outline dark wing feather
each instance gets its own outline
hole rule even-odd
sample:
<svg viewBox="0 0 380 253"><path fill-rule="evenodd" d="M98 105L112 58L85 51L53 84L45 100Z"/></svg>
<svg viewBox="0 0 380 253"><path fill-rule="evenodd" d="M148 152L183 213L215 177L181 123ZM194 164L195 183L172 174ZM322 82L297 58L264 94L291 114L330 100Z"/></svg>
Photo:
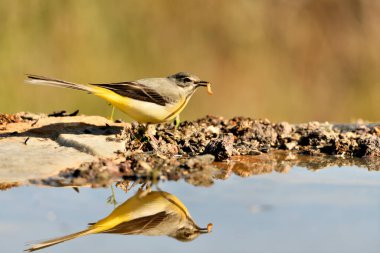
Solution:
<svg viewBox="0 0 380 253"><path fill-rule="evenodd" d="M170 215L164 211L153 215L139 218L126 222L121 223L118 225L108 230L102 232L105 233L126 234L130 235L133 234L141 234L142 232L156 227Z"/></svg>
<svg viewBox="0 0 380 253"><path fill-rule="evenodd" d="M98 84L91 84L100 87L105 88L114 92L122 96L142 101L154 103L163 106L164 106L171 101L168 98L161 95L154 90L142 84L135 82L119 82L121 83Z"/></svg>

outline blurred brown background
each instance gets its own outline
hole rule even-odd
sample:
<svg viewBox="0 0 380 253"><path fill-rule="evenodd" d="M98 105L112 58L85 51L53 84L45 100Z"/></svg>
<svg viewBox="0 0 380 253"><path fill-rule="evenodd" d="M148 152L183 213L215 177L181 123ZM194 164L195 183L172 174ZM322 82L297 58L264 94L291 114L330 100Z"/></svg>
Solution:
<svg viewBox="0 0 380 253"><path fill-rule="evenodd" d="M239 115L282 121L299 122L313 120L340 122L349 122L360 118L373 121L380 121L380 1L366 0L288 0L184 1L167 0L163 1L105 1L77 0L56 1L36 0L0 0L0 113L10 113L20 111L45 112L80 109L80 113L108 116L111 109L104 101L80 92L47 87L30 86L23 83L25 73L39 74L76 82L108 82L132 80L140 78L166 76L179 71L189 71L213 83L214 96L208 96L205 90L199 90L181 116L187 120L210 114L228 117ZM119 112L118 117L126 118Z"/></svg>

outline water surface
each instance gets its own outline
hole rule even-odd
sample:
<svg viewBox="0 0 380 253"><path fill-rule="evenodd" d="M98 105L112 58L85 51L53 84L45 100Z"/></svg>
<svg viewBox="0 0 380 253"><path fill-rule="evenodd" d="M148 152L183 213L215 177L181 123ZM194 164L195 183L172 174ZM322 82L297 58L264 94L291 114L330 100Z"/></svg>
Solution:
<svg viewBox="0 0 380 253"><path fill-rule="evenodd" d="M205 226L212 221L214 225L212 233L203 235L191 242L184 243L165 236L157 237L113 235L106 234L90 235L44 249L39 252L136 252L229 252L380 252L380 173L356 167L334 167L314 172L296 166L287 173L271 173L243 178L233 175L227 180L218 180L210 187L196 187L183 182L159 182L160 188L178 197L186 206L198 225ZM80 188L79 194L71 188L59 188L30 186L14 188L0 193L0 237L2 252L22 252L27 242L56 237L75 232L86 228L88 222L94 222L106 216L113 210L113 206L105 202L111 194L110 188L93 189L89 188ZM137 188L133 188L128 194L116 188L116 199L120 203L133 195Z"/></svg>

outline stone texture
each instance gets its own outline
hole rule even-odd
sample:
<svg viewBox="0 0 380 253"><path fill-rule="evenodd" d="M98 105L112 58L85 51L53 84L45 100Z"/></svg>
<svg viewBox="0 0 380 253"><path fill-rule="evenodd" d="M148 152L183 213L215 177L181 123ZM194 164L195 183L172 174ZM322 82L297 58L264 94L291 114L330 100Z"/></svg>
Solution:
<svg viewBox="0 0 380 253"><path fill-rule="evenodd" d="M87 134L80 134L82 135L74 134L60 134L56 140L58 144L68 147L72 147L82 152L96 156L103 157L110 157L115 156L116 152L124 150L124 143L120 141L120 142L109 140L107 136Z"/></svg>
<svg viewBox="0 0 380 253"><path fill-rule="evenodd" d="M370 170L378 170L380 153L380 125L359 123L346 125L337 125L316 122L294 125L284 122L276 124L269 121L238 117L227 119L209 116L195 121L181 123L177 129L172 123L153 125L149 129L151 137L146 136L145 127L137 124L115 123L102 117L94 116L72 116L73 114L56 113L51 116L22 113L14 115L0 114L0 189L12 186L14 182L34 182L39 179L46 183L46 177L57 178L54 185L68 185L77 184L79 180L83 180L81 184L104 185L107 180L115 176L133 180L150 178L154 180L161 179L176 180L183 178L197 184L206 174L212 164L204 159L192 158L200 154L211 154L206 156L218 161L232 159L238 155L257 155L258 159L264 156L267 151L291 150L290 156L283 159L292 161L292 154L309 154L318 159L318 166L333 157L335 162L359 161ZM252 174L244 162L244 166L235 171L243 176ZM287 171L288 167L280 167L280 171ZM210 180L203 180L208 184Z"/></svg>
<svg viewBox="0 0 380 253"><path fill-rule="evenodd" d="M73 148L60 146L58 143L49 139L30 137L25 145L26 137L8 137L0 140L0 182L24 182L30 179L41 177L46 177L54 175L65 168L76 167L85 162L89 162L95 159L94 157L85 153L80 152Z"/></svg>
<svg viewBox="0 0 380 253"><path fill-rule="evenodd" d="M0 125L0 183L9 182L19 182L24 183L31 179L40 178L44 178L58 174L59 172L69 168L78 168L83 163L96 161L99 157L108 158L112 158L118 150L123 150L123 146L122 142L116 140L115 135L120 133L126 123L115 123L99 116L91 116L49 117L45 115L41 115L26 113L19 113L15 115L2 114Z"/></svg>

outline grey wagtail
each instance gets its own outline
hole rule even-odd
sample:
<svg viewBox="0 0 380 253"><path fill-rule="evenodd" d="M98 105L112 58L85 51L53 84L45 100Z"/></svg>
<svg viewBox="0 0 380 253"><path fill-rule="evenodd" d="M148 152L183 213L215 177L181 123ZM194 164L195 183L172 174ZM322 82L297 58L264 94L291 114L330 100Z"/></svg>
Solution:
<svg viewBox="0 0 380 253"><path fill-rule="evenodd" d="M173 119L183 110L198 87L207 87L208 94L212 94L210 82L200 80L197 76L184 72L180 72L165 78L149 78L132 81L114 83L96 84L78 84L41 76L27 74L28 79L28 83L54 86L58 87L69 88L88 92L104 99L128 115L133 119L140 123L148 123L152 124L161 123Z"/></svg>
<svg viewBox="0 0 380 253"><path fill-rule="evenodd" d="M203 233L207 233L211 232L212 224L208 224L207 228L200 228L192 219L189 212L183 203L175 196L166 192L160 191L144 191L140 189L135 195L113 210L111 214L95 223L90 223L88 228L82 231L46 241L34 245L25 251L30 252L55 245L82 236L91 234L104 233L130 235L144 235L151 236L166 235L181 241L189 241L193 240Z"/></svg>

